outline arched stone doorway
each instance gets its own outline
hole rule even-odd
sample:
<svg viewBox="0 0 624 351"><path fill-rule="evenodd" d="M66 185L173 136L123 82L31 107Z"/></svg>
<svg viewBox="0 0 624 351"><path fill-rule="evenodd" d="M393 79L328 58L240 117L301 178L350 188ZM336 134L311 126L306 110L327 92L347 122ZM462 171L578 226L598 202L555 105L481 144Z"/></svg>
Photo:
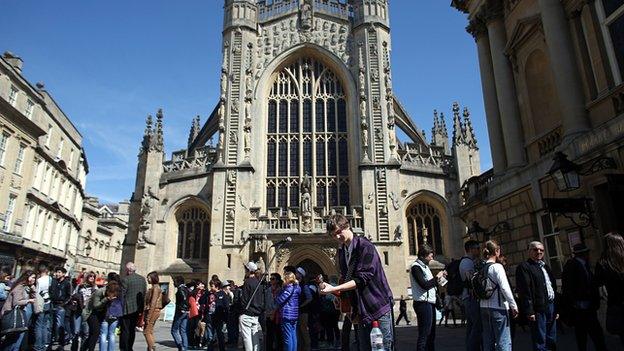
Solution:
<svg viewBox="0 0 624 351"><path fill-rule="evenodd" d="M328 273L323 271L319 264L314 261L310 259L305 259L298 264L297 267L301 267L305 270L306 274L306 276L305 280L308 281L313 278L320 274L328 275Z"/></svg>
<svg viewBox="0 0 624 351"><path fill-rule="evenodd" d="M322 273L328 277L329 282L337 282L339 273L335 263L336 248L330 247L321 247L310 245L302 245L291 252L286 264L287 265L298 267L303 267L306 271L306 281L313 277L315 274Z"/></svg>

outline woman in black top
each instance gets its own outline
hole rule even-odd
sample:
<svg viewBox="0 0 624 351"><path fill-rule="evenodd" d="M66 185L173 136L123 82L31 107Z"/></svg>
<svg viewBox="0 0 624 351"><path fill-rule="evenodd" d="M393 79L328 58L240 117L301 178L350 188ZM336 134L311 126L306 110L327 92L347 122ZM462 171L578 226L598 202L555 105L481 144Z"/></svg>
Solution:
<svg viewBox="0 0 624 351"><path fill-rule="evenodd" d="M596 282L600 286L604 285L608 291L607 314L606 327L608 332L612 334L619 335L624 346L624 239L620 234L614 233L610 233L605 236L605 243L602 255L596 266L595 273Z"/></svg>

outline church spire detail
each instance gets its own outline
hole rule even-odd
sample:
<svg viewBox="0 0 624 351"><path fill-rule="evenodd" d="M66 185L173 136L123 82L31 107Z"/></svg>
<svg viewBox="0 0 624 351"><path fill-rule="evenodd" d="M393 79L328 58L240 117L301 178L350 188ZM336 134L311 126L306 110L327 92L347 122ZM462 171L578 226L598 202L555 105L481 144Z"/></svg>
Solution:
<svg viewBox="0 0 624 351"><path fill-rule="evenodd" d="M470 113L467 107L465 107L463 111L464 123L464 128L463 132L464 136L464 139L467 145L471 147L476 149L477 147L477 142L474 130L471 121L470 117Z"/></svg>
<svg viewBox="0 0 624 351"><path fill-rule="evenodd" d="M465 142L463 126L461 121L459 104L456 101L453 105L453 145L459 145Z"/></svg>
<svg viewBox="0 0 624 351"><path fill-rule="evenodd" d="M190 148L191 145L197 137L199 135L201 127L200 126L200 116L198 115L192 120L192 125L190 129L188 141L188 147Z"/></svg>
<svg viewBox="0 0 624 351"><path fill-rule="evenodd" d="M155 138L154 147L155 151L162 152L164 151L164 144L163 121L163 111L161 107L157 112L156 117L156 125Z"/></svg>

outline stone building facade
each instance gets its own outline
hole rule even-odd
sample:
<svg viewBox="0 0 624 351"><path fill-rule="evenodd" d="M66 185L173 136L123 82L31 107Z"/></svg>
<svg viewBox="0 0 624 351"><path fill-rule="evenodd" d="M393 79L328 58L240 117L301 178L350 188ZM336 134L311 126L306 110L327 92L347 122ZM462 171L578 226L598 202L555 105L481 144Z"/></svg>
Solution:
<svg viewBox="0 0 624 351"><path fill-rule="evenodd" d="M597 258L602 248L602 235L612 231L624 229L624 207L618 204L624 193L624 40L624 5L623 1L529 0L454 0L453 6L468 14L469 24L466 30L474 36L478 51L483 92L493 160L493 169L470 179L463 186L461 217L468 223L475 221L501 243L510 264L510 273L515 271L514 266L526 258L527 244L534 239L544 241L549 262L558 276L575 243L584 242L593 250L593 259ZM581 183L578 189L557 187L549 173L557 152L561 152L577 165Z"/></svg>
<svg viewBox="0 0 624 351"><path fill-rule="evenodd" d="M0 263L18 273L24 269L36 267L42 261L52 266L64 266L69 269L74 265L78 240L81 224L85 184L88 167L82 145L82 136L42 84L38 83L34 86L22 76L22 59L8 52L0 58L0 240Z"/></svg>
<svg viewBox="0 0 624 351"><path fill-rule="evenodd" d="M99 275L100 274L105 275L110 272L118 272L121 260L123 244L128 227L129 202L123 201L117 204L101 204L97 197L86 197L83 207L83 215L81 232L77 244L77 256L74 270L79 273L83 270L92 271Z"/></svg>
<svg viewBox="0 0 624 351"><path fill-rule="evenodd" d="M435 247L439 262L460 255L465 224L458 216L460 183L480 173L478 148L468 110L453 104L453 135L449 138L444 115L435 113L431 141L427 140L393 93L388 0L285 0L281 1L225 0L220 98L203 126L198 117L192 121L187 149L174 152L170 159L164 155L163 112L159 110L154 121L149 115L138 159L136 187L131 200L129 225L122 262L135 261L142 272L157 270L166 276L183 275L189 278L207 279L210 273L239 281L243 278L243 263L253 258L270 271L281 271L285 265L303 266L308 272L321 272L336 278L336 242L325 234L325 219L334 212L347 215L355 232L375 243L396 295L404 294L409 284L407 269L414 259L418 245L427 242ZM276 252L272 245L290 236L293 241Z"/></svg>

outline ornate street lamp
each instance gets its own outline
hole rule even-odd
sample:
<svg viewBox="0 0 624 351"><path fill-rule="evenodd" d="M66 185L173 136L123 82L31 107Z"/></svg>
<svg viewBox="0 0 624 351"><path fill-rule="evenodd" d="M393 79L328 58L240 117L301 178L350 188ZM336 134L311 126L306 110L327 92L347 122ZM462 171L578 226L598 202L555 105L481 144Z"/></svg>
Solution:
<svg viewBox="0 0 624 351"><path fill-rule="evenodd" d="M88 245L87 243L87 246L85 248L85 254L88 258L89 257L91 252L92 248L89 243Z"/></svg>
<svg viewBox="0 0 624 351"><path fill-rule="evenodd" d="M502 221L497 223L490 229L484 228L480 225L478 221L473 221L467 233L468 236L476 238L476 240L484 243L489 240L492 235L498 234L502 232L509 231L513 228L511 226L507 221ZM479 236L481 236L483 240L479 240Z"/></svg>
<svg viewBox="0 0 624 351"><path fill-rule="evenodd" d="M562 152L556 152L553 159L553 163L548 173L554 180L559 191L564 192L568 192L574 190L579 189L581 184L581 175L590 175L606 169L616 169L617 167L614 159L610 157L600 157L587 163L579 165L567 159L567 155Z"/></svg>

